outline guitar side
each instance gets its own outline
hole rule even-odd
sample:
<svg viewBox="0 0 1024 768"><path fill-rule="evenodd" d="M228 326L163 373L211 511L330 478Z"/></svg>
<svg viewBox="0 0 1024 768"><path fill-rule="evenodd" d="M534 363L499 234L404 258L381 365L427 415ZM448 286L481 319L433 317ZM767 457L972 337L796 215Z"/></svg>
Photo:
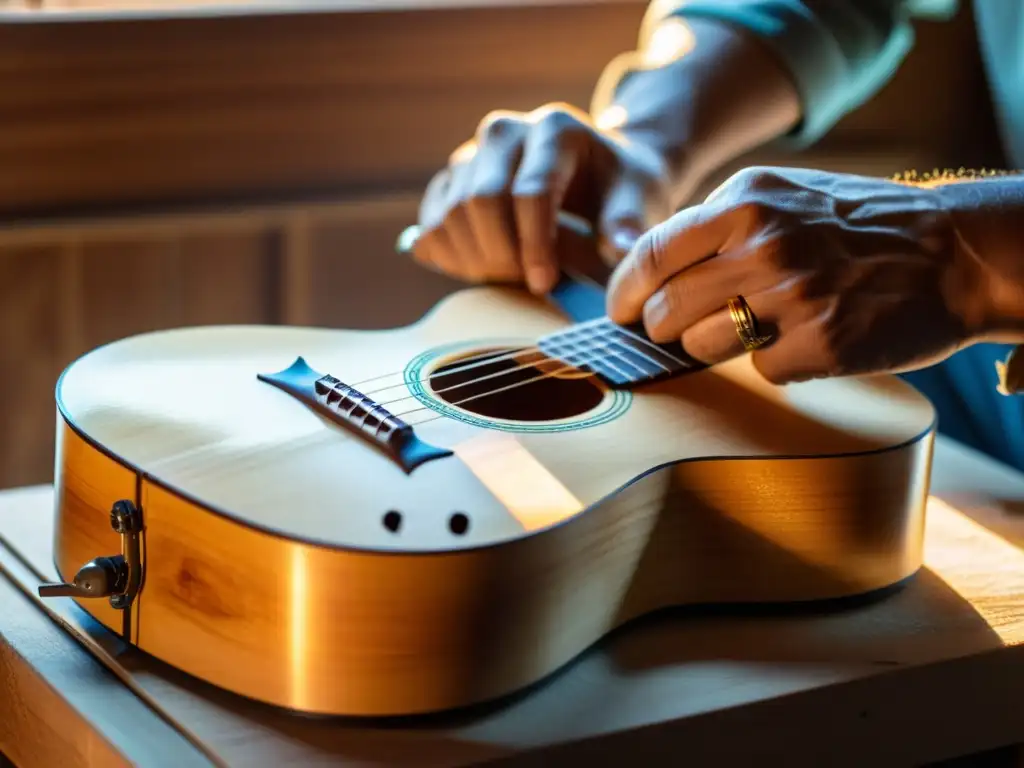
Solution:
<svg viewBox="0 0 1024 768"><path fill-rule="evenodd" d="M467 705L515 691L554 671L620 624L661 607L701 603L803 601L863 593L901 581L919 568L933 433L929 409L901 384L842 382L830 390L856 406L888 393L905 420L876 419L840 428L813 417L822 398L804 394L793 408L776 399L773 409L740 363L729 371L716 391L732 392L730 402L758 406L768 426L722 431L712 416L722 409L706 399L696 404L708 423L686 443L678 425L693 419L694 399L707 384L666 382L634 395L628 413L586 429L551 434L485 430L462 423L457 433L480 447L514 445L532 489L548 486L547 507L563 505L555 522L486 543L416 552L349 548L302 540L218 512L144 469L106 451L64 411L58 417L56 561L62 577L70 577L85 560L119 551L119 537L110 529L109 508L118 498L132 499L144 514L144 583L129 611L118 611L99 599L78 602L99 621L155 657L220 687L268 703L306 712L366 715L411 714ZM543 332L563 321L500 291L485 289L459 294L419 325L435 341L458 338L469 317L489 311L488 335L500 336L504 326ZM794 414L806 424L800 440L812 453L787 459L777 426ZM457 462L479 480L478 451L457 453ZM436 469L438 497L451 495L451 470ZM588 492L588 477L600 474L606 484ZM515 519L513 504L490 494ZM687 405L673 415L673 401ZM614 464L622 476L607 478ZM281 509L282 527L292 511ZM442 443L445 427L432 433Z"/></svg>

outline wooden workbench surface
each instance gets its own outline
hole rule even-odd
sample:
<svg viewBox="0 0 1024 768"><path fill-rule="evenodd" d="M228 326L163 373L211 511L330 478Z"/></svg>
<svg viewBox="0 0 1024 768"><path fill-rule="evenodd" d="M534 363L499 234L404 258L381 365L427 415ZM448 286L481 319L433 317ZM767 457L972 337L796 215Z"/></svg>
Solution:
<svg viewBox="0 0 1024 768"><path fill-rule="evenodd" d="M388 725L297 717L242 700L189 679L127 647L64 598L43 604L33 595L40 578L52 578L50 543L52 490L46 486L0 493L0 593L0 746L19 766L196 765L453 765L495 761L499 764L657 764L718 765L733 763L848 766L915 765L1024 741L1024 656L1020 650L1024 624L1024 477L944 438L937 445L927 529L926 567L910 584L889 597L838 611L765 615L677 614L628 627L527 695L497 707L461 715Z"/></svg>

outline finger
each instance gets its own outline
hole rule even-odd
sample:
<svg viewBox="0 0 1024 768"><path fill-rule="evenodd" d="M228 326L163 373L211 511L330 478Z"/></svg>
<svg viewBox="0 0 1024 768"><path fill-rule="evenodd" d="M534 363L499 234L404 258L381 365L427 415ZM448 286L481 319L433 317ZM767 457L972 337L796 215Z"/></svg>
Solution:
<svg viewBox="0 0 1024 768"><path fill-rule="evenodd" d="M610 267L620 263L636 245L647 228L646 212L647 208L646 191L642 182L628 177L623 177L616 181L609 191L601 210L598 225L598 230L601 236L601 253Z"/></svg>
<svg viewBox="0 0 1024 768"><path fill-rule="evenodd" d="M607 297L608 313L612 320L620 324L629 324L640 319L645 302L672 276L715 254L728 244L733 235L743 229L743 221L734 208L724 210L712 205L697 205L681 211L663 223L647 231L614 272L610 281Z"/></svg>
<svg viewBox="0 0 1024 768"><path fill-rule="evenodd" d="M443 228L447 234L450 247L448 255L456 271L456 275L473 282L481 280L484 275L480 244L474 232L474 227L469 215L467 202L472 193L474 167L480 152L469 164L453 168L449 184Z"/></svg>
<svg viewBox="0 0 1024 768"><path fill-rule="evenodd" d="M519 254L530 290L537 294L549 292L558 280L558 260L555 247L558 210L562 207L566 193L577 171L589 137L588 127L568 111L550 110L540 116L534 116L535 122L526 138L522 160L513 184L514 213L519 237Z"/></svg>
<svg viewBox="0 0 1024 768"><path fill-rule="evenodd" d="M502 114L483 125L478 135L478 144L471 183L466 196L465 210L479 249L476 258L489 278L507 280L519 279L521 274L515 218L511 196L513 180L523 152L523 143L527 134L527 126L522 120Z"/></svg>
<svg viewBox="0 0 1024 768"><path fill-rule="evenodd" d="M823 324L815 319L810 319L787 330L785 341L754 352L752 358L754 365L764 378L773 383L779 385L801 382L836 374L835 363L829 351L827 335Z"/></svg>
<svg viewBox="0 0 1024 768"><path fill-rule="evenodd" d="M445 228L437 228L432 230L422 232L416 241L413 250L413 257L417 262L433 271L440 272L455 277L460 277L460 262L454 246Z"/></svg>
<svg viewBox="0 0 1024 768"><path fill-rule="evenodd" d="M769 290L780 283L780 274L765 268L757 258L757 248L748 247L727 251L687 269L669 280L652 294L644 304L642 315L645 329L652 340L659 343L677 339L689 328L704 318L722 310L730 298L738 294L747 295Z"/></svg>
<svg viewBox="0 0 1024 768"><path fill-rule="evenodd" d="M687 353L709 365L723 362L746 352L736 326L726 305L719 310L705 317L683 331L679 339ZM756 319L759 332L773 337L772 345L785 342L785 333L792 324L791 316L787 316L788 296L780 291L766 291L744 296Z"/></svg>
<svg viewBox="0 0 1024 768"><path fill-rule="evenodd" d="M448 196L448 188L451 178L451 168L444 168L433 177L427 185L419 207L418 224L424 233L440 226L443 222L446 211L446 207Z"/></svg>
<svg viewBox="0 0 1024 768"><path fill-rule="evenodd" d="M432 270L454 275L456 264L454 250L449 237L443 228L451 174L450 168L445 168L434 176L428 184L421 202L418 220L420 232L412 247L412 256L416 262Z"/></svg>

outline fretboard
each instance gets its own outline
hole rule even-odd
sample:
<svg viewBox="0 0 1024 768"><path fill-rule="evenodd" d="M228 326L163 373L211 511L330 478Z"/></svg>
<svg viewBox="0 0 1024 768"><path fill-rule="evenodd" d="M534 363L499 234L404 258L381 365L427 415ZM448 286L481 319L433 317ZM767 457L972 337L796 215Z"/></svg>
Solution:
<svg viewBox="0 0 1024 768"><path fill-rule="evenodd" d="M704 368L704 364L688 355L679 343L656 344L649 339L640 327L624 327L616 324L606 317L600 317L543 337L538 342L538 347L545 355L562 361L579 369L595 373L611 386L622 387L633 386Z"/></svg>

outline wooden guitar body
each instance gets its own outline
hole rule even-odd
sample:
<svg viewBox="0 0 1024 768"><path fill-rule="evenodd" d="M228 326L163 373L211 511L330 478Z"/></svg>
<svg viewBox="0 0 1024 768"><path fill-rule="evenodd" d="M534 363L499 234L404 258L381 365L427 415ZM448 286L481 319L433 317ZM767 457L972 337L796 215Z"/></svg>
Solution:
<svg viewBox="0 0 1024 768"><path fill-rule="evenodd" d="M369 332L277 327L211 327L146 334L102 347L70 365L57 387L56 556L60 577L68 583L86 561L123 552L132 565L129 579L94 596L72 595L84 610L142 650L192 675L246 697L303 712L356 715L415 714L472 704L513 692L551 673L622 623L664 607L689 604L807 601L869 592L902 581L919 569L935 416L926 398L894 377L830 380L775 388L758 375L748 358L626 390L566 371L491 395L523 359L514 352L569 324L548 304L516 290L488 287L456 292L413 327ZM406 465L259 375L285 371L299 357L411 425L420 452ZM447 379L435 371L460 359L486 362ZM137 531L111 520L112 505L136 513ZM506 362L491 364L479 356L488 349Z"/></svg>

